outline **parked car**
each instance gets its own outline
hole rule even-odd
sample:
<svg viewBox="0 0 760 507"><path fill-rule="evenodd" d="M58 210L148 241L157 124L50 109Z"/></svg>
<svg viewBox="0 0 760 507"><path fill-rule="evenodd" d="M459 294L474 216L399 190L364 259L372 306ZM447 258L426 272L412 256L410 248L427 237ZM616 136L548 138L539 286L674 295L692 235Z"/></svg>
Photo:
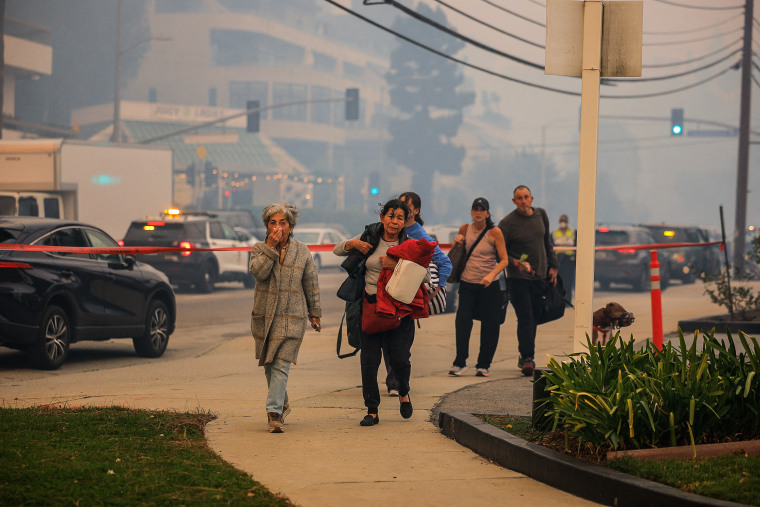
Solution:
<svg viewBox="0 0 760 507"><path fill-rule="evenodd" d="M247 250L233 251L216 251L165 253L160 253L143 256L141 260L166 274L172 283L184 290L194 287L197 292L206 293L213 291L215 283L225 281L241 281L247 289L255 286L255 280L249 272L250 247L258 240L246 234L237 232L228 224L216 218L213 213L197 212L171 212L156 220L137 220L132 222L122 242L124 246L140 246L206 248L248 247Z"/></svg>
<svg viewBox="0 0 760 507"><path fill-rule="evenodd" d="M637 291L649 291L651 274L650 269L651 255L649 249L624 248L630 245L653 244L655 241L649 230L643 227L630 225L610 225L608 226L599 226L596 231L596 246L621 246L622 248L611 250L596 250L595 255L595 279L603 290L609 289L611 283L618 283L630 285ZM663 251L658 251L658 259L665 260L660 262L661 289L665 289L669 283L669 263L664 258Z"/></svg>
<svg viewBox="0 0 760 507"><path fill-rule="evenodd" d="M331 228L303 226L296 226L293 231L294 238L299 241L308 245L316 245L335 244L348 238L337 229ZM317 252L312 251L313 258L318 270L322 268L339 268L345 257L337 256L331 251Z"/></svg>
<svg viewBox="0 0 760 507"><path fill-rule="evenodd" d="M26 351L39 368L56 369L66 360L71 343L86 340L105 340L113 338L132 338L136 353L143 357L160 357L164 352L175 326L176 311L175 296L166 275L132 256L103 254L0 250L0 345ZM0 221L0 244L14 244L77 247L118 247L117 242L100 229L80 222L43 218L21 217L2 217Z"/></svg>
<svg viewBox="0 0 760 507"><path fill-rule="evenodd" d="M208 216L217 218L237 229L240 228L245 229L249 235L254 237L259 241L263 241L266 236L266 229L259 215L255 217L249 210L211 210L207 212Z"/></svg>
<svg viewBox="0 0 760 507"><path fill-rule="evenodd" d="M680 280L684 283L692 283L703 273L716 273L721 269L720 252L718 246L708 247L687 247L671 248L663 250L664 257L669 262L670 276ZM660 224L646 224L642 225L649 230L657 243L702 243L710 241L710 235L708 230L694 226L675 226Z"/></svg>

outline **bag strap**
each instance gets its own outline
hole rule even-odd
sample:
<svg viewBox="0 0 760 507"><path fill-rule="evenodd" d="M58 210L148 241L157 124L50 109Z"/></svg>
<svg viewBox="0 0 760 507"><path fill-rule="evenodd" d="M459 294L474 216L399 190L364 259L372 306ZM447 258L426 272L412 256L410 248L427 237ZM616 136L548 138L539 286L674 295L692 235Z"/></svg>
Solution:
<svg viewBox="0 0 760 507"><path fill-rule="evenodd" d="M346 316L346 312L344 310L344 314L341 321L337 338L337 344L336 351L339 358L341 359L354 356L359 352L360 348L355 348L353 352L342 354L340 353L342 340L343 324Z"/></svg>
<svg viewBox="0 0 760 507"><path fill-rule="evenodd" d="M478 244L484 236L487 231L491 229L490 228L484 227L484 229L480 234L474 243L471 248L467 253L465 257L465 264L469 258L474 250L474 249Z"/></svg>

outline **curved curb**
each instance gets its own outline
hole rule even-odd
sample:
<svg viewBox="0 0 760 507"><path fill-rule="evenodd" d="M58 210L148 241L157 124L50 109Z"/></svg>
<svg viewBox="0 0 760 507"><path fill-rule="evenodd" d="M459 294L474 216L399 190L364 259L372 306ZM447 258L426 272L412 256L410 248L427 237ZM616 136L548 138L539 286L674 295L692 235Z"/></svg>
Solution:
<svg viewBox="0 0 760 507"><path fill-rule="evenodd" d="M614 505L619 507L649 505L738 507L745 504L713 499L680 491L675 488L582 461L516 437L487 423L470 413L449 413L441 412L439 418L439 426L443 434L451 438L480 455L510 469L523 474L548 485L588 500L607 505Z"/></svg>

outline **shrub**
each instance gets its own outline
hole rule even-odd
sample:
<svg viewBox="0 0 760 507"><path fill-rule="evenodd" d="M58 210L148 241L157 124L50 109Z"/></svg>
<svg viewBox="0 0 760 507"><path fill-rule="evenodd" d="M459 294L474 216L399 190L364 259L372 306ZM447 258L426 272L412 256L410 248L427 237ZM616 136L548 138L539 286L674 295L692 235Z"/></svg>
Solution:
<svg viewBox="0 0 760 507"><path fill-rule="evenodd" d="M759 388L760 348L756 339L739 332L742 351L737 349L733 336L727 331L727 341L715 339L714 331L703 336L701 349L697 348L698 332L688 347L683 335L679 330L679 348L667 343L661 351L648 342L643 349L636 350L633 338L627 342L621 340L619 332L606 347L587 341L588 352L572 354L566 363L551 359L548 371L543 373L549 397L542 399L543 417L549 418L552 430L563 430L567 437L575 437L590 446L605 450L676 446L760 437L760 392Z"/></svg>

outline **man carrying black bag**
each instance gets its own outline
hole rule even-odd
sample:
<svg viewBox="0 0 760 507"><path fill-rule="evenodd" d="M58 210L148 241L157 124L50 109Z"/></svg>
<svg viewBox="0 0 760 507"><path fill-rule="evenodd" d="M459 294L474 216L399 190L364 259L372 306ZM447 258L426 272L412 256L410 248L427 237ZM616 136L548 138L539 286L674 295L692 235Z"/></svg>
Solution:
<svg viewBox="0 0 760 507"><path fill-rule="evenodd" d="M549 222L545 210L532 207L533 197L528 187L520 184L513 192L513 202L516 206L515 210L502 219L498 225L503 234L509 258L507 273L510 298L518 321L517 332L519 354L518 367L525 376L532 376L535 365L535 340L538 322L534 313L533 296L545 280L552 285L556 284L558 262L554 250Z"/></svg>

